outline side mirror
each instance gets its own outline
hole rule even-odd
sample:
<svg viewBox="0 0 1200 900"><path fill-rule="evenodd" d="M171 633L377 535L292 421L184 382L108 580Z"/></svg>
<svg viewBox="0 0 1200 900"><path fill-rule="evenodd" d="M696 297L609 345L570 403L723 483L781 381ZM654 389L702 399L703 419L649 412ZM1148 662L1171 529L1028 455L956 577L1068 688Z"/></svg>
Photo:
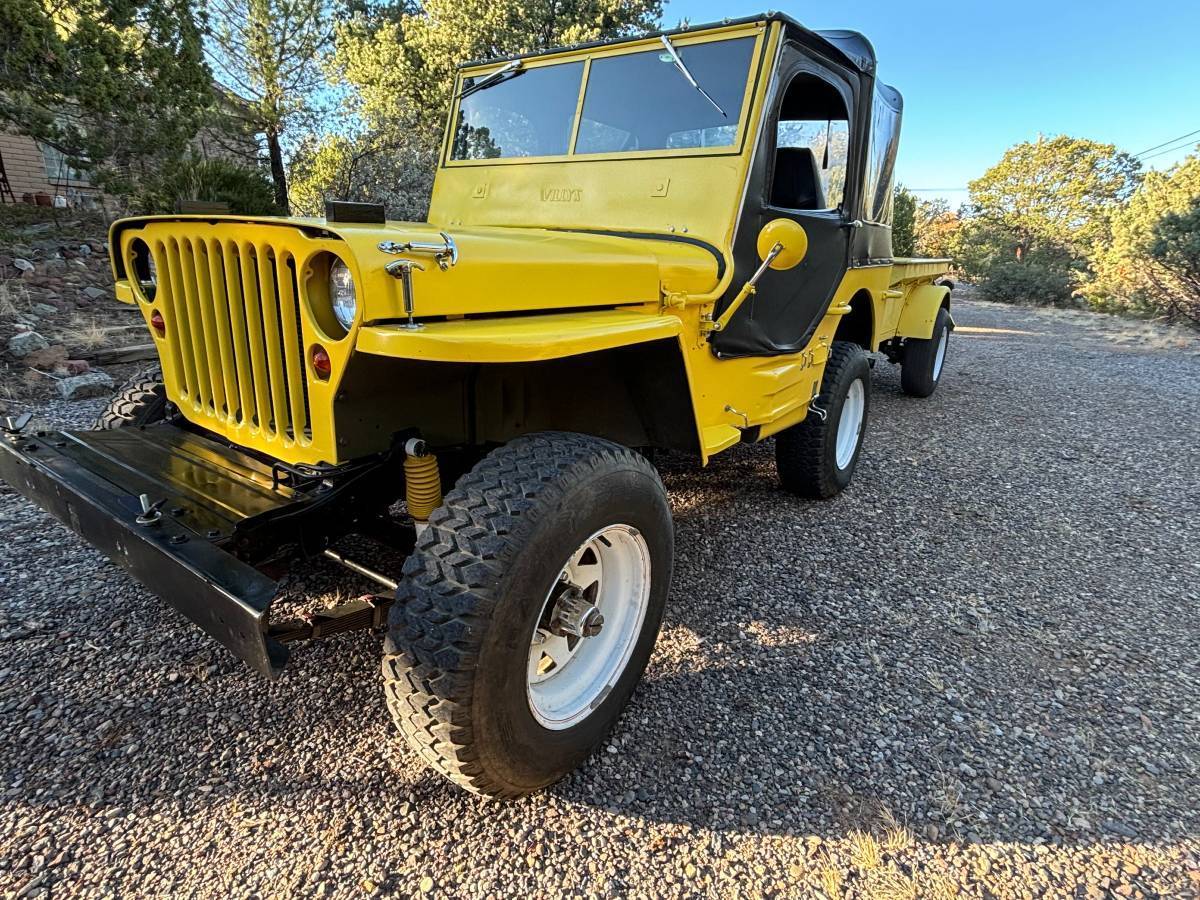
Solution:
<svg viewBox="0 0 1200 900"><path fill-rule="evenodd" d="M777 218L767 223L760 232L757 239L757 250L759 258L768 264L771 269L786 270L795 267L805 258L808 247L808 239L804 228L795 221L784 218Z"/></svg>

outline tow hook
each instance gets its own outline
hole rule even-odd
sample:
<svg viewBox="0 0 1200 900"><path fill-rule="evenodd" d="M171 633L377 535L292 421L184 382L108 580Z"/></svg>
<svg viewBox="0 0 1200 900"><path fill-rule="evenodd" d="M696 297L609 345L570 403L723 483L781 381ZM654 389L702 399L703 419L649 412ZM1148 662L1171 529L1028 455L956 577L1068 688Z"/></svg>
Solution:
<svg viewBox="0 0 1200 900"><path fill-rule="evenodd" d="M5 433L16 435L20 433L28 424L32 418L32 412L27 412L17 417L4 417L0 422L0 427Z"/></svg>
<svg viewBox="0 0 1200 900"><path fill-rule="evenodd" d="M141 513L135 518L135 522L139 525L145 527L149 527L158 523L162 516L161 507L165 502L165 498L153 503L152 504L148 495L144 493L139 495L139 501L141 508Z"/></svg>

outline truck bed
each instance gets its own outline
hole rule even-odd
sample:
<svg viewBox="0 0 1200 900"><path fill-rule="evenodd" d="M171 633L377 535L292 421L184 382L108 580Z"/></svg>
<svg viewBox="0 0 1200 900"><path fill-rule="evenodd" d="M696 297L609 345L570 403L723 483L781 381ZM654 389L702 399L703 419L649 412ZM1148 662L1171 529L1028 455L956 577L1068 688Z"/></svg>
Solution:
<svg viewBox="0 0 1200 900"><path fill-rule="evenodd" d="M890 284L893 286L931 281L947 273L952 265L951 259L895 258L893 262L893 266Z"/></svg>

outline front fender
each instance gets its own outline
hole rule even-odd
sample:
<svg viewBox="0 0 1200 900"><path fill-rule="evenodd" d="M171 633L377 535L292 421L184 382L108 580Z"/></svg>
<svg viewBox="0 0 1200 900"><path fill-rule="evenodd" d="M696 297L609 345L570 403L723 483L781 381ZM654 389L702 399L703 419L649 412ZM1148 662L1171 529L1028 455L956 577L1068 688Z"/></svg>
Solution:
<svg viewBox="0 0 1200 900"><path fill-rule="evenodd" d="M415 329L406 328L403 324L365 326L358 332L356 348L359 352L395 358L430 361L468 363L513 363L541 361L575 356L663 339L677 339L683 325L677 316L627 310L611 310L427 322Z"/></svg>

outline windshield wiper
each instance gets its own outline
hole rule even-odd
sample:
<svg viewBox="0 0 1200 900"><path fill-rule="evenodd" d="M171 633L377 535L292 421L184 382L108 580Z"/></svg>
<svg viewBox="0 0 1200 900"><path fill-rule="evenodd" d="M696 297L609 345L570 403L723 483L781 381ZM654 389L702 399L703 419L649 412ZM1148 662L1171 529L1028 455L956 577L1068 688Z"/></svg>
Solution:
<svg viewBox="0 0 1200 900"><path fill-rule="evenodd" d="M724 118L728 118L727 114L715 100L708 94L691 73L666 35L660 35L660 40L670 55L675 66L692 87L702 94L705 98Z"/></svg>
<svg viewBox="0 0 1200 900"><path fill-rule="evenodd" d="M511 73L519 71L523 64L521 60L516 59L510 61L503 66L479 81L463 89L454 99L460 100L477 92L493 86L498 83Z"/></svg>

